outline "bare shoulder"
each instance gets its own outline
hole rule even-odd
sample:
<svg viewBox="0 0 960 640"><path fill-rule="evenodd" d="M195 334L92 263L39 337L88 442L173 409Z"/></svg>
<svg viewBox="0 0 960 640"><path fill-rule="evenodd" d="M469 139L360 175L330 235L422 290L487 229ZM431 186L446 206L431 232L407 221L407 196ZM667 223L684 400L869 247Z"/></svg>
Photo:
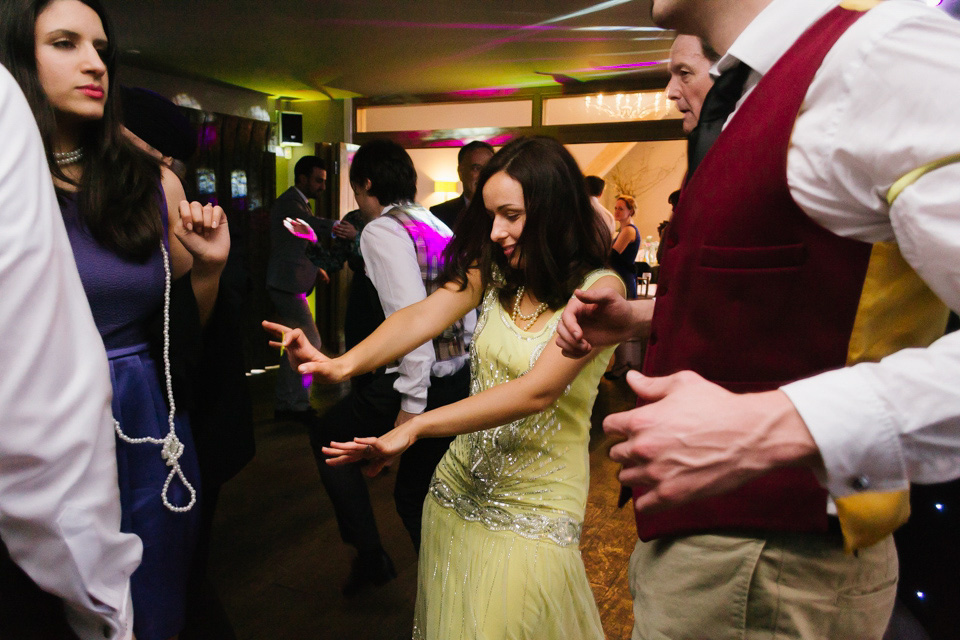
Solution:
<svg viewBox="0 0 960 640"><path fill-rule="evenodd" d="M178 177L170 169L165 166L161 166L161 185L166 202L168 206L168 213L173 216L179 207L179 203L186 199L184 189Z"/></svg>
<svg viewBox="0 0 960 640"><path fill-rule="evenodd" d="M622 297L626 295L626 288L621 278L612 272L602 276L592 283L586 290L590 290L611 289L615 291Z"/></svg>

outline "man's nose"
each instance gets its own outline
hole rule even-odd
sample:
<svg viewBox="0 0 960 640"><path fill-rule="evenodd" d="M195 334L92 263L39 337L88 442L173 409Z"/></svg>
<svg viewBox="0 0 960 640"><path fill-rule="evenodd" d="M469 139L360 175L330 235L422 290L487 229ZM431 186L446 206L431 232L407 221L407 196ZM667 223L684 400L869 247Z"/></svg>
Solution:
<svg viewBox="0 0 960 640"><path fill-rule="evenodd" d="M666 88L666 94L669 100L678 101L681 97L679 89L679 82L676 78L676 76L671 75L671 77Z"/></svg>

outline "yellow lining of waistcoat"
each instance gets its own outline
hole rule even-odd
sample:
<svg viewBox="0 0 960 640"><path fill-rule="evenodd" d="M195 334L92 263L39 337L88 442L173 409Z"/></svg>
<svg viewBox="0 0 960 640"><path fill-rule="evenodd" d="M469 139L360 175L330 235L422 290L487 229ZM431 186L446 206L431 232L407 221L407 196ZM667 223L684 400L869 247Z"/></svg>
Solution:
<svg viewBox="0 0 960 640"><path fill-rule="evenodd" d="M838 5L844 9L854 11L867 11L879 5L882 0L845 0Z"/></svg>
<svg viewBox="0 0 960 640"><path fill-rule="evenodd" d="M928 173L948 165L960 162L960 153L945 157L922 166L909 172L896 181L889 190L886 198L888 205L892 205L899 196L906 188L914 183Z"/></svg>
<svg viewBox="0 0 960 640"><path fill-rule="evenodd" d="M901 349L927 346L943 335L949 310L933 293L904 259L897 245L891 242L874 244L848 349L847 366L863 362L875 362ZM909 490L886 492L863 492L835 498L846 552L850 552L876 544L907 521L910 513Z"/></svg>

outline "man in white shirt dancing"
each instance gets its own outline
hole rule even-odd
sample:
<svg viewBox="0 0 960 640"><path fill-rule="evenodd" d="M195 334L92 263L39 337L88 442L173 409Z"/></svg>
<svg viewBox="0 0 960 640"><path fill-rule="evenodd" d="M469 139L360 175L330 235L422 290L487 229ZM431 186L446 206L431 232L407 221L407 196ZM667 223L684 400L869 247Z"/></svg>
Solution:
<svg viewBox="0 0 960 640"><path fill-rule="evenodd" d="M310 437L323 482L333 502L342 538L359 551L343 591L349 597L369 585L382 584L395 576L391 561L382 548L365 484L357 465L334 467L327 465L321 449L332 441L348 441L357 436L381 435L417 414L465 398L469 393L469 370L463 319L431 342L425 343L364 383L354 385L350 394L333 407L311 428ZM363 144L355 155L350 168L350 179L362 218L367 222L359 239L366 272L376 290L385 317L423 299L437 287L443 251L451 237L451 230L430 212L414 202L416 191L416 172L408 153L393 141L377 140ZM396 478L394 496L397 510L414 544L419 550L422 507L433 471L449 445L450 437L419 440L401 456Z"/></svg>

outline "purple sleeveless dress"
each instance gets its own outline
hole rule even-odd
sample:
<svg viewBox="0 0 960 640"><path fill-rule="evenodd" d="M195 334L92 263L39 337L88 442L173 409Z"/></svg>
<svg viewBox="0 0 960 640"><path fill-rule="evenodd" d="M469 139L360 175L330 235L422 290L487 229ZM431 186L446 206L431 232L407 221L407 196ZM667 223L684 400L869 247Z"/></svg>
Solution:
<svg viewBox="0 0 960 640"><path fill-rule="evenodd" d="M113 390L112 411L126 436L163 438L169 432L167 394L162 379L162 365L149 356L146 329L149 319L163 310L164 270L159 245L146 264L124 259L96 242L79 217L76 196L61 197L61 209L82 283L108 356ZM200 512L199 503L186 513L173 513L162 504L161 492L170 469L161 457L159 444L130 444L117 438L117 457L122 514L121 531L135 533L143 542L143 561L130 580L134 612L134 632L138 640L166 640L182 630L185 619L185 589L197 535ZM198 492L200 479L197 459L186 412L177 410L175 432L186 448L179 462L186 477ZM190 493L176 477L168 489L168 500L177 507L189 504ZM161 198L165 247L167 242L167 210Z"/></svg>

